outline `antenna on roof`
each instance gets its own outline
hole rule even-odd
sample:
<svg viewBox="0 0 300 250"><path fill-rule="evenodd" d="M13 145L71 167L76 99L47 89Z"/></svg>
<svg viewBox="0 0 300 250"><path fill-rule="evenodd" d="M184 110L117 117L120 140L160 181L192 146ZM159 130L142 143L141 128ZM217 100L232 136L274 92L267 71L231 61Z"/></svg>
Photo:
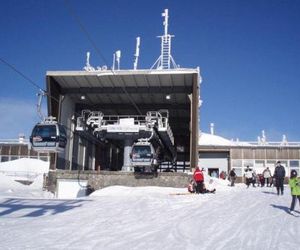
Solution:
<svg viewBox="0 0 300 250"><path fill-rule="evenodd" d="M134 66L134 70L138 69L137 68L138 63L139 51L140 41L140 37L136 37L136 50L134 56L135 58L133 68Z"/></svg>
<svg viewBox="0 0 300 250"><path fill-rule="evenodd" d="M86 65L83 69L87 71L95 71L95 68L90 65L90 52L87 52L86 57Z"/></svg>
<svg viewBox="0 0 300 250"><path fill-rule="evenodd" d="M264 130L262 130L261 140L261 144L264 145L268 144L267 141L266 135Z"/></svg>
<svg viewBox="0 0 300 250"><path fill-rule="evenodd" d="M214 123L210 123L210 131L211 135L214 135Z"/></svg>
<svg viewBox="0 0 300 250"><path fill-rule="evenodd" d="M282 139L281 145L288 145L288 141L286 135L284 135L283 134Z"/></svg>
<svg viewBox="0 0 300 250"><path fill-rule="evenodd" d="M120 68L120 64L121 52L122 51L118 50L113 54L113 63L112 70L115 70L115 63L117 63L117 70L121 69Z"/></svg>
<svg viewBox="0 0 300 250"><path fill-rule="evenodd" d="M173 68L178 68L171 54L171 38L175 36L173 35L168 34L168 17L169 19L168 13L168 9L165 9L163 14L162 15L164 18L164 23L163 21L164 29L164 35L162 36L157 36L161 38L161 54L154 64L152 65L151 69L155 68L156 66L156 69L170 69L172 65Z"/></svg>

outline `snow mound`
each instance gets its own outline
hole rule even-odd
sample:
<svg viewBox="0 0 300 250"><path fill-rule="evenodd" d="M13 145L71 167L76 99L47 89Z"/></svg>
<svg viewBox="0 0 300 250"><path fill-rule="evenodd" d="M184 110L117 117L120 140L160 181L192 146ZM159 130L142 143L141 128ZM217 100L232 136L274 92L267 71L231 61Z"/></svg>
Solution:
<svg viewBox="0 0 300 250"><path fill-rule="evenodd" d="M0 171L3 172L33 172L39 174L47 173L49 170L49 162L47 162L37 159L23 158L15 160L6 162L4 162L0 163Z"/></svg>
<svg viewBox="0 0 300 250"><path fill-rule="evenodd" d="M15 181L10 177L0 173L0 191L11 189L18 189L22 186L24 186L24 185Z"/></svg>
<svg viewBox="0 0 300 250"><path fill-rule="evenodd" d="M164 187L150 186L136 187L116 186L111 186L98 190L97 190L90 195L91 196L144 196L145 194L158 195L166 195L174 193L185 193L187 192L186 188L180 188Z"/></svg>
<svg viewBox="0 0 300 250"><path fill-rule="evenodd" d="M22 158L21 159L5 162L0 163L0 194L5 196L24 197L30 197L49 198L54 196L50 193L43 190L43 178L44 173L48 173L49 169L49 162L42 161L37 159ZM28 181L33 183L29 185L25 185L15 180L24 181Z"/></svg>
<svg viewBox="0 0 300 250"><path fill-rule="evenodd" d="M11 177L0 173L0 194L1 196L18 197L25 197L46 198L52 198L54 194L48 193L50 192L43 191L43 175L39 175L34 179L32 184L31 185L27 185L21 184L22 183L16 181Z"/></svg>
<svg viewBox="0 0 300 250"><path fill-rule="evenodd" d="M187 188L179 188L165 187L149 186L133 187L121 186L112 186L97 190L89 195L96 197L100 196L102 197L105 196L143 196L148 195L163 196L173 194L181 194L188 193ZM230 189L228 180L225 180L211 177L204 172L205 185L208 190L216 189L218 191L224 191ZM188 186L188 183L185 185Z"/></svg>

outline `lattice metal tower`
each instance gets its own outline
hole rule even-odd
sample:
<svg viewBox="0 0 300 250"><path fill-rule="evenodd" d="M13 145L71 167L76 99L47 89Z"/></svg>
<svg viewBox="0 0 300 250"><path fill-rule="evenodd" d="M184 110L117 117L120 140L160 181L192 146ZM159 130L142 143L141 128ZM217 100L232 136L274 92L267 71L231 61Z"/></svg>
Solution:
<svg viewBox="0 0 300 250"><path fill-rule="evenodd" d="M161 38L161 54L151 68L152 70L153 68L160 69L165 69L176 68L178 67L175 62L171 54L171 38L175 36L173 35L168 34L168 17L169 19L168 13L168 9L165 9L163 14L161 15L165 18L163 23L164 27L164 35L162 36L157 36Z"/></svg>

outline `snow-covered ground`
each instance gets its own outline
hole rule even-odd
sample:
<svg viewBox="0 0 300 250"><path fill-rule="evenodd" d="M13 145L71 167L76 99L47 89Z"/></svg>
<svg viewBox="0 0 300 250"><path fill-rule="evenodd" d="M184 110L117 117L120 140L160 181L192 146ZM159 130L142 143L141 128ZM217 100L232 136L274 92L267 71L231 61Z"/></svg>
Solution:
<svg viewBox="0 0 300 250"><path fill-rule="evenodd" d="M6 176L0 175L0 235L1 249L144 249L269 249L298 249L300 242L300 213L299 204L296 204L297 216L293 216L287 213L291 201L290 192L286 186L284 196L276 196L274 188L265 187L247 188L242 184L232 187L227 187L227 182L214 179L214 184L217 190L216 194L190 195L185 195L187 189L182 189L155 187L134 187L112 186L95 192L88 197L78 199L60 200L52 198L48 193L42 190L40 180L36 179L33 186L21 186Z"/></svg>

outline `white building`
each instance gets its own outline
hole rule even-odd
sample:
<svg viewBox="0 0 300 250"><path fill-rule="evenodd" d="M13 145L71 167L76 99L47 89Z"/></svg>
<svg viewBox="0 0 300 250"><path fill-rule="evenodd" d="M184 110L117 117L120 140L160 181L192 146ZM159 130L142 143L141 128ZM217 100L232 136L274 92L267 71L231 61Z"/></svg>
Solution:
<svg viewBox="0 0 300 250"><path fill-rule="evenodd" d="M211 133L209 134L201 132L199 135L199 144L198 149L199 155L199 159L198 163L200 167L205 169L210 174L214 171L220 174L222 170L228 173L234 167L240 182L244 174L244 169L248 166L254 169L258 175L268 166L273 175L275 167L277 161L280 161L285 168L288 176L292 169L296 169L299 174L300 168L300 142L288 142L284 136L282 142L269 142L265 140L264 131L262 138L258 138L258 142L242 141L238 141L229 140Z"/></svg>

